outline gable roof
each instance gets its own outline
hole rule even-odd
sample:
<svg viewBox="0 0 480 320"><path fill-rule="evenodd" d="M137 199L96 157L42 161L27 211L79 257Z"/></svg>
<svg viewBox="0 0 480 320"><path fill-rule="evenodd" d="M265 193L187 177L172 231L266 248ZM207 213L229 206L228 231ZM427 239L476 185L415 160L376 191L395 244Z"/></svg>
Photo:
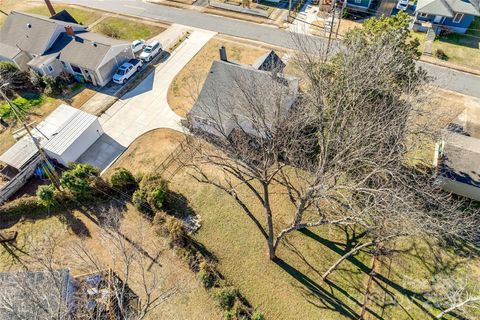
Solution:
<svg viewBox="0 0 480 320"><path fill-rule="evenodd" d="M416 12L424 13L432 15L437 15L447 17L454 17L455 13L460 13L477 16L480 16L480 0L418 0Z"/></svg>
<svg viewBox="0 0 480 320"><path fill-rule="evenodd" d="M6 272L0 273L0 298L4 301L0 306L0 319L12 319L16 318L29 319L48 319L61 313L63 307L67 312L67 302L69 291L70 276L68 270L62 269L63 270L24 272Z"/></svg>
<svg viewBox="0 0 480 320"><path fill-rule="evenodd" d="M73 24L52 19L39 15L15 11L12 11L5 22L0 31L0 43L8 45L12 47L18 47L22 50L38 55L43 53L48 43L52 38L59 26L65 27L65 26ZM74 26L85 29L86 27L79 25Z"/></svg>
<svg viewBox="0 0 480 320"><path fill-rule="evenodd" d="M50 19L61 21L68 23L79 24L74 17L69 14L67 10L63 10L50 17Z"/></svg>
<svg viewBox="0 0 480 320"><path fill-rule="evenodd" d="M128 42L115 39L91 32L82 32L74 34L76 36L70 36L63 32L57 39L50 49L44 54L48 55L58 53L58 58L63 61L89 69L95 70L106 62L110 60L120 52L130 46Z"/></svg>
<svg viewBox="0 0 480 320"><path fill-rule="evenodd" d="M298 79L281 75L274 75L270 72L258 70L251 66L238 64L226 61L214 61L197 100L189 113L189 117L193 117L221 124L222 128L216 128L219 134L228 136L236 126L241 125L244 130L249 131L246 127L250 127L251 111L244 107L250 104L248 99L255 99L255 104L259 107L256 111L264 114L266 118L274 118L278 112L286 114L294 99L298 88Z"/></svg>
<svg viewBox="0 0 480 320"><path fill-rule="evenodd" d="M32 134L42 146L45 144L57 134L66 126L68 122L80 112L84 112L64 104L62 104L50 114L33 129L31 130ZM21 139L0 156L0 161L5 163L18 170L21 170L23 166L27 163L36 155L38 151L34 143L28 135Z"/></svg>
<svg viewBox="0 0 480 320"><path fill-rule="evenodd" d="M275 70L280 72L284 69L286 65L276 53L275 51L271 50L257 59L251 66L258 70L271 71Z"/></svg>

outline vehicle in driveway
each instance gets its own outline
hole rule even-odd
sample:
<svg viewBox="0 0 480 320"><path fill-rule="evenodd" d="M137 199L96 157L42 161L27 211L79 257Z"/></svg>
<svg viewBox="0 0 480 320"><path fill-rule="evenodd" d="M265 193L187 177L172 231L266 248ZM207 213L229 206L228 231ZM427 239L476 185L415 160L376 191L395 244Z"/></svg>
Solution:
<svg viewBox="0 0 480 320"><path fill-rule="evenodd" d="M396 7L399 10L405 10L407 9L409 4L409 0L399 0Z"/></svg>
<svg viewBox="0 0 480 320"><path fill-rule="evenodd" d="M149 44L148 44L140 55L140 58L146 61L150 61L160 52L162 48L160 42L158 41L154 41Z"/></svg>
<svg viewBox="0 0 480 320"><path fill-rule="evenodd" d="M114 75L113 78L113 82L117 83L118 84L123 84L139 70L143 64L143 62L139 59L130 59L129 61L122 64Z"/></svg>
<svg viewBox="0 0 480 320"><path fill-rule="evenodd" d="M145 44L145 40L141 39L139 40L134 40L131 45L131 46L133 53L136 53L144 49L146 42Z"/></svg>

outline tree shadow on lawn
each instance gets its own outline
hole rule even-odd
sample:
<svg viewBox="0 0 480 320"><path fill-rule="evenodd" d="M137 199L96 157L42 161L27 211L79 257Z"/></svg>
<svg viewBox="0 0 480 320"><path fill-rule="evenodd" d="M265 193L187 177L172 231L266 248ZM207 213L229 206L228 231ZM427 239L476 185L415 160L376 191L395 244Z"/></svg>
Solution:
<svg viewBox="0 0 480 320"><path fill-rule="evenodd" d="M398 303L399 300L392 291L388 290L389 287L395 290L414 304L425 313L425 315L432 319L437 318L425 307L425 303L434 307L434 302L430 300L426 297L426 293L422 292L417 292L410 290L379 273L375 273L375 277L374 279L375 283ZM299 232L317 241L341 256L348 252L340 247L346 244L331 241L322 237L315 233L307 229L303 229ZM370 274L371 270L372 269L354 256L350 256L347 260L355 266L366 275ZM326 280L325 282L329 287L334 288L338 292L343 294L352 301L354 301L348 293L330 280ZM462 320L465 318L460 315L453 312L449 315L457 319ZM369 310L370 313L379 319L383 319L378 315L373 313ZM353 272L349 270L341 270L344 272ZM402 306L402 310L406 310Z"/></svg>

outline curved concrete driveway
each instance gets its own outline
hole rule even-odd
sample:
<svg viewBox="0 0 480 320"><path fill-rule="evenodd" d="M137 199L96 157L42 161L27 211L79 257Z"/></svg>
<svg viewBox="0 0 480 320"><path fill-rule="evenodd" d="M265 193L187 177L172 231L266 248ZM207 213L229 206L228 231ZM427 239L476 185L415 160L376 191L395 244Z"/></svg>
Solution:
<svg viewBox="0 0 480 320"><path fill-rule="evenodd" d="M184 132L180 123L181 117L174 113L169 106L167 100L167 93L170 85L174 78L195 55L215 34L214 32L194 29L189 36L171 55L165 62L161 64L136 87L123 96L99 118L105 132L77 161L90 163L104 170L137 138L150 130L160 128L169 128ZM180 37L187 29L182 26L174 25L159 36L160 40L165 32L165 36L172 36L171 33L177 33Z"/></svg>

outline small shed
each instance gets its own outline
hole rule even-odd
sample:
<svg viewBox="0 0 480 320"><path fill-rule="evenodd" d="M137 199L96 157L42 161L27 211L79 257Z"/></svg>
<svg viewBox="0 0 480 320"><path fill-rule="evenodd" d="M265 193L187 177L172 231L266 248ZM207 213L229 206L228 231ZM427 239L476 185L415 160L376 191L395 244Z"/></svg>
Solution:
<svg viewBox="0 0 480 320"><path fill-rule="evenodd" d="M67 106L65 107L75 110L75 112L69 120L43 147L45 151L50 158L55 159L61 164L66 165L70 162L74 162L104 133L97 117L83 111Z"/></svg>

